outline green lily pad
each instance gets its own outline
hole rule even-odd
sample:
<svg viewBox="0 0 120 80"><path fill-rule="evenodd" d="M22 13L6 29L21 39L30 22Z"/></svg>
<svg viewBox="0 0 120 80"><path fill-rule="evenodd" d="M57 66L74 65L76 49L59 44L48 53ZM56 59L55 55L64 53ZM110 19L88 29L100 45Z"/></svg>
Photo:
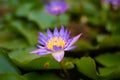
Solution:
<svg viewBox="0 0 120 80"><path fill-rule="evenodd" d="M120 78L120 74L119 76L120 72L120 66L113 66L115 67L111 67L99 68L100 76L105 78L103 79L105 80L119 80Z"/></svg>
<svg viewBox="0 0 120 80"><path fill-rule="evenodd" d="M80 72L89 77L93 79L97 79L97 74L95 61L91 58L89 57L82 57L81 59L77 59L75 60L75 64L76 64L79 71Z"/></svg>
<svg viewBox="0 0 120 80"><path fill-rule="evenodd" d="M19 69L11 62L9 58L2 53L0 53L0 75L2 73L11 72L16 73L20 73ZM1 80L1 79L0 78L0 80Z"/></svg>
<svg viewBox="0 0 120 80"><path fill-rule="evenodd" d="M33 4L31 3L26 3L19 5L15 13L16 15L20 17L24 17L28 15L31 10L31 9L33 6Z"/></svg>
<svg viewBox="0 0 120 80"><path fill-rule="evenodd" d="M99 48L106 49L107 48L116 47L120 47L120 43L119 40L120 42L120 37L116 35L117 36L107 36L102 39L99 44Z"/></svg>
<svg viewBox="0 0 120 80"><path fill-rule="evenodd" d="M38 80L49 80L47 79L52 80L63 80L61 78L56 75L52 73L46 73L42 74L34 72L30 72L32 73L28 73L23 76L25 77L29 80L35 80L33 79Z"/></svg>
<svg viewBox="0 0 120 80"><path fill-rule="evenodd" d="M117 69L119 68L115 67L106 67L104 68L99 68L100 75L103 76L108 76L109 75Z"/></svg>
<svg viewBox="0 0 120 80"><path fill-rule="evenodd" d="M18 31L18 33L22 35L28 42L30 45L34 45L35 44L38 37L38 30L34 29L31 29L27 27L25 27L24 23L22 21L16 20L17 21L12 21L11 24L12 28L16 31Z"/></svg>
<svg viewBox="0 0 120 80"><path fill-rule="evenodd" d="M107 67L110 67L120 65L120 54L112 54L106 53L108 54L102 54L98 56L95 58L96 60L97 61L101 64Z"/></svg>
<svg viewBox="0 0 120 80"><path fill-rule="evenodd" d="M79 41L78 41L74 44L78 47L74 50L77 51L87 51L95 49L90 43L86 41L81 40Z"/></svg>
<svg viewBox="0 0 120 80"><path fill-rule="evenodd" d="M51 55L41 56L40 56L36 54L30 54L30 51L34 50L36 48L30 47L32 48L29 48L25 50L19 50L9 53L9 57L13 60L14 63L15 61L15 64L26 70L33 70L31 69L35 70L48 69L61 69L61 67L59 63L55 60L53 58ZM74 64L73 64L71 59L67 58L66 58L62 60L64 61L63 62L66 69L70 69L74 67Z"/></svg>
<svg viewBox="0 0 120 80"><path fill-rule="evenodd" d="M115 69L110 75L106 76L106 80L119 80L120 78L120 67L119 69Z"/></svg>
<svg viewBox="0 0 120 80"><path fill-rule="evenodd" d="M2 73L4 74L0 74L0 80L28 80L26 78L22 76L15 73Z"/></svg>
<svg viewBox="0 0 120 80"><path fill-rule="evenodd" d="M12 50L14 49L18 49L25 48L29 45L25 43L27 42L26 41L22 39L17 37L17 35L10 31L6 30L5 31L1 31L0 34L0 47ZM17 44L17 45L16 46L16 44ZM18 45L19 45L19 46L18 47Z"/></svg>
<svg viewBox="0 0 120 80"><path fill-rule="evenodd" d="M44 30L45 29L49 28L50 26L52 28L58 25L57 18L56 16L49 14L48 14L43 11L44 12L40 11L31 11L28 16L28 19L35 22L39 27L39 28ZM63 14L61 15L60 16L60 21L61 25L66 25L68 21L68 19L67 15Z"/></svg>

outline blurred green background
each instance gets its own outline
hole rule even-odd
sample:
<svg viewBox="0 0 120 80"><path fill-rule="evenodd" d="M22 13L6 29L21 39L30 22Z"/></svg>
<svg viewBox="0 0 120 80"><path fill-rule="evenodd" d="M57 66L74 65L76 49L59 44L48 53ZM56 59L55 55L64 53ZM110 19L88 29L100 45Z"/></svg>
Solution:
<svg viewBox="0 0 120 80"><path fill-rule="evenodd" d="M102 0L66 0L69 6L69 8L66 13L60 15L60 21L61 25L64 25L71 32L71 36L74 36L80 33L82 33L82 35L75 45L79 46L75 49L76 50L66 52L65 57L62 62L63 62L66 69L68 70L71 80L119 80L120 78L120 6L119 8L115 10L111 4L107 3L103 3ZM38 36L38 32L41 32L46 33L46 29L49 28L53 30L55 26L57 26L56 16L48 14L45 14L44 11L45 10L44 5L50 0L0 0L0 80L56 80L67 80L63 71L60 66L58 62L56 61L49 55L42 57L37 55L33 55L29 54L29 52L37 48L35 46L38 42L37 43Z"/></svg>

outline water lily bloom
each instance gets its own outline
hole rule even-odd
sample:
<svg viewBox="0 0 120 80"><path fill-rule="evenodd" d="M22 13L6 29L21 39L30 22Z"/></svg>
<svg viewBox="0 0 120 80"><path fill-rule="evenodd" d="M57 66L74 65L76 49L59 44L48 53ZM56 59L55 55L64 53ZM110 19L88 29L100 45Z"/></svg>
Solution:
<svg viewBox="0 0 120 80"><path fill-rule="evenodd" d="M66 2L62 1L52 0L50 3L45 5L46 11L46 13L54 15L58 15L63 13L66 12L67 8L68 10L68 6Z"/></svg>
<svg viewBox="0 0 120 80"><path fill-rule="evenodd" d="M77 47L72 45L78 40L81 35L81 34L78 35L72 38L68 38L70 37L70 34L67 29L66 29L62 26L59 32L57 28L55 28L53 34L48 28L47 31L47 35L42 34L44 33L39 32L39 37L38 42L42 45L37 45L38 49L36 50L31 51L30 53L33 54L37 54L43 56L49 54L51 54L55 60L57 60L59 63L63 58L65 53L63 52L70 50L72 50L76 48Z"/></svg>
<svg viewBox="0 0 120 80"><path fill-rule="evenodd" d="M103 2L108 3L108 2L112 4L115 10L116 9L117 9L120 4L120 0L102 0Z"/></svg>

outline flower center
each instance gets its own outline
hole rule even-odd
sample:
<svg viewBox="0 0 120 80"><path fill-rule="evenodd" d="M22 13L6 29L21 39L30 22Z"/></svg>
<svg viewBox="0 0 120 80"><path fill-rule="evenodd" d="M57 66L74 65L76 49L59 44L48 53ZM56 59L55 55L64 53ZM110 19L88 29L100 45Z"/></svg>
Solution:
<svg viewBox="0 0 120 80"><path fill-rule="evenodd" d="M47 43L47 48L51 50L54 50L54 46L60 47L64 48L65 44L65 40L64 40L60 37L55 37L50 39L49 39Z"/></svg>

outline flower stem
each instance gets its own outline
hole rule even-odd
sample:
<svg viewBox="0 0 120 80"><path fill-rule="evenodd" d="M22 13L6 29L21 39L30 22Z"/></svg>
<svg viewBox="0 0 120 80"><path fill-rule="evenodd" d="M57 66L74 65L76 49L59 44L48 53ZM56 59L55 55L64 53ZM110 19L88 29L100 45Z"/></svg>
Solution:
<svg viewBox="0 0 120 80"><path fill-rule="evenodd" d="M56 15L56 19L58 24L56 25L60 26L60 15Z"/></svg>
<svg viewBox="0 0 120 80"><path fill-rule="evenodd" d="M68 72L65 68L62 62L60 62L61 67L63 70L68 80L70 80L70 77Z"/></svg>

